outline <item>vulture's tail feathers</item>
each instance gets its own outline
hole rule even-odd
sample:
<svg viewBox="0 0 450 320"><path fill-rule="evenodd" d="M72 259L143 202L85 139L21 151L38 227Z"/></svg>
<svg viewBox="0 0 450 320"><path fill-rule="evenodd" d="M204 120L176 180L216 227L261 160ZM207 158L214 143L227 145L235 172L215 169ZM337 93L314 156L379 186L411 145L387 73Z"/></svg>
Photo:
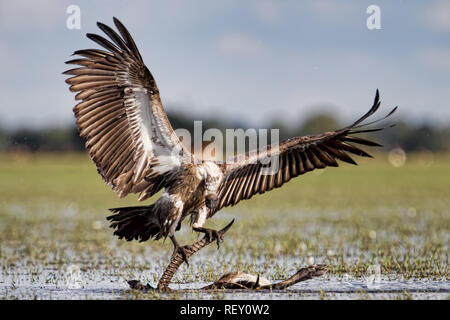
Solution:
<svg viewBox="0 0 450 320"><path fill-rule="evenodd" d="M144 206L127 207L108 209L114 213L106 218L111 222L110 227L116 229L113 233L121 239L124 238L128 241L135 240L139 240L139 242L145 241L151 238L155 237L156 240L161 237L160 230L161 230L156 213L154 211L154 205Z"/></svg>

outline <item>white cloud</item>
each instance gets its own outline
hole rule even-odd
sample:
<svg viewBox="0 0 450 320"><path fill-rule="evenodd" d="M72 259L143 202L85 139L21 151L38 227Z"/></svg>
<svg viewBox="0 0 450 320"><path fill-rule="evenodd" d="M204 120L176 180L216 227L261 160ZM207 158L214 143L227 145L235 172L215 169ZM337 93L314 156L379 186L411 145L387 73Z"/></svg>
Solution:
<svg viewBox="0 0 450 320"><path fill-rule="evenodd" d="M8 62L6 63L2 63L1 68L2 66L2 72L5 74L11 73L16 71L20 66L20 61L18 61L17 55L14 54L13 50L9 47L7 43L1 43L0 41L0 61L3 62ZM0 85L1 83L6 80L1 80Z"/></svg>
<svg viewBox="0 0 450 320"><path fill-rule="evenodd" d="M10 57L10 55L5 45L1 44L0 45L0 61L9 61Z"/></svg>
<svg viewBox="0 0 450 320"><path fill-rule="evenodd" d="M353 3L349 1L318 0L310 0L306 2L307 6L304 8L316 17L325 19L329 21L344 21L348 19L350 15L365 14L365 11L358 14L358 6Z"/></svg>
<svg viewBox="0 0 450 320"><path fill-rule="evenodd" d="M253 36L240 33L227 33L222 35L217 39L216 44L217 48L223 53L231 55L245 57L249 57L263 53L266 50L262 41L253 37Z"/></svg>
<svg viewBox="0 0 450 320"><path fill-rule="evenodd" d="M61 27L65 27L65 20L67 16L65 8L69 5L62 1L42 0L33 2L22 0L15 1L0 1L0 25L6 26L10 29L19 30L48 29L52 27L60 21L64 22Z"/></svg>
<svg viewBox="0 0 450 320"><path fill-rule="evenodd" d="M254 12L259 19L264 23L269 25L273 25L278 24L281 20L281 11L278 2L266 0L259 0L254 2L253 1L253 6Z"/></svg>
<svg viewBox="0 0 450 320"><path fill-rule="evenodd" d="M421 62L426 66L432 69L440 71L444 71L449 72L450 70L450 49L446 49L434 47L434 48L425 49L419 52L418 57Z"/></svg>
<svg viewBox="0 0 450 320"><path fill-rule="evenodd" d="M433 29L442 32L450 32L450 1L439 1L434 3L427 9L425 17L427 24Z"/></svg>

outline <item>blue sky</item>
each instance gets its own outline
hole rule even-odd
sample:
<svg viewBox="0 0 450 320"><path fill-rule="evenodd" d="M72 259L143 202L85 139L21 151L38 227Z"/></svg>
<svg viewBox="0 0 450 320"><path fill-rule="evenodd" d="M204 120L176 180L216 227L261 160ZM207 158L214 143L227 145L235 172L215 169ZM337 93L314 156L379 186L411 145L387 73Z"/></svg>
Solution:
<svg viewBox="0 0 450 320"><path fill-rule="evenodd" d="M376 88L380 89L383 107L387 111L391 106L400 105L400 117L417 121L428 120L447 125L450 117L450 1L353 0L349 1L316 0L306 1L123 1L0 1L0 61L2 73L0 80L0 127L63 125L73 123L72 109L75 102L61 73L68 68L64 63L76 49L98 47L84 36L88 32L102 33L94 23L99 20L112 26L112 16L118 17L132 33L146 64L156 78L166 110L194 113L198 119L215 116L244 120L256 126L263 125L275 118L299 124L309 113L326 108L334 110L345 120L350 121L365 112L371 104ZM81 13L81 30L70 30L66 27L67 7L72 4L80 5ZM366 27L367 7L373 3L381 8L381 30L370 30Z"/></svg>

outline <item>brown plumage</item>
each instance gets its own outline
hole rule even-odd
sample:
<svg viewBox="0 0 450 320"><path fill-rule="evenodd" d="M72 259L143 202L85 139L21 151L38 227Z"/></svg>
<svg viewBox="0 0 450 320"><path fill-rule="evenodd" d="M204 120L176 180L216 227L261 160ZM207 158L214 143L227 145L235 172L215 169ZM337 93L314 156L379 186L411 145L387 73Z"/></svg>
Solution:
<svg viewBox="0 0 450 320"><path fill-rule="evenodd" d="M377 89L373 106L366 114L351 125L343 129L316 135L303 136L291 138L283 141L278 145L269 145L266 150L263 149L232 157L223 164L226 174L224 180L219 189L219 204L212 210L211 215L226 206L235 205L242 200L251 198L255 194L262 194L275 188L279 188L291 179L310 171L327 167L339 167L338 160L356 165L356 163L349 154L365 157L373 157L359 147L359 145L370 146L382 146L376 142L353 136L354 134L368 132L379 131L385 128L366 128L367 124L361 125L361 122L376 112L380 105L379 93ZM269 167L262 161L272 157L278 160L278 170L270 174L262 174L264 169ZM385 119L394 113L398 107L396 107L383 118L368 124L372 124Z"/></svg>
<svg viewBox="0 0 450 320"><path fill-rule="evenodd" d="M153 238L170 237L176 250L187 260L186 248L179 246L173 234L179 229L184 218L190 215L194 231L203 232L220 240L220 235L214 230L203 228L204 222L222 208L282 186L291 179L310 171L330 166L337 167L339 161L356 164L350 155L370 157L360 146L380 146L376 143L354 135L360 133L378 131L384 129L366 127L390 116L397 108L381 119L363 124L365 120L376 112L380 105L378 89L373 106L366 114L351 125L342 129L321 134L292 138L266 148L231 157L224 161L199 161L182 144L172 128L164 111L155 80L145 65L136 45L128 31L118 19L114 18L114 23L120 34L100 22L98 26L111 40L91 33L86 36L107 50L93 49L79 50L74 53L82 57L66 62L79 66L64 73L73 76L66 80L79 103L73 108L80 136L86 139L86 147L99 172L105 181L121 198L130 193L138 193L140 202L165 189L160 198L153 205L110 209L114 214L108 217L115 234L121 238L144 241Z"/></svg>
<svg viewBox="0 0 450 320"><path fill-rule="evenodd" d="M72 92L79 92L75 98L82 101L73 108L76 117L80 136L87 140L86 147L98 170L107 184L122 197L130 193L140 193L139 200L147 199L165 186L157 177L150 178L160 166L158 156L170 155L173 148L181 148L178 157L182 158L184 154L189 157L190 153L185 151L169 123L161 102L155 80L145 65L131 36L118 19L113 20L123 38L105 24L98 23L99 27L113 40L115 44L96 34L87 34L87 37L109 50L107 51L95 49L79 50L74 53L86 58L70 60L65 63L78 65L82 67L69 70L63 73L74 76L66 80ZM155 124L151 127L142 122L147 119ZM155 153L159 146L160 152Z"/></svg>

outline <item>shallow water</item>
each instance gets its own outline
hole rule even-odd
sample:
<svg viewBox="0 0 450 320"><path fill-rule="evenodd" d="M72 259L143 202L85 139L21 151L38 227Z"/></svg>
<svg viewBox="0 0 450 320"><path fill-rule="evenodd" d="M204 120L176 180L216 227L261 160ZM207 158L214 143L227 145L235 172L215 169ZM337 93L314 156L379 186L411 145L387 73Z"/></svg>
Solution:
<svg viewBox="0 0 450 320"><path fill-rule="evenodd" d="M445 280L431 280L423 279L407 280L397 279L393 276L378 275L361 278L353 278L348 276L340 277L326 275L296 284L286 290L253 292L238 290L225 290L203 291L196 290L208 284L207 282L172 283L170 287L176 291L168 293L143 293L129 288L125 278L108 274L103 271L92 271L84 272L76 267L64 271L52 270L43 270L39 274L19 273L12 275L3 275L0 279L0 297L4 299L125 299L129 298L146 299L171 299L175 298L188 299L326 299L405 299L409 298L418 299L450 299L450 282ZM155 286L155 282L150 281L151 285Z"/></svg>

